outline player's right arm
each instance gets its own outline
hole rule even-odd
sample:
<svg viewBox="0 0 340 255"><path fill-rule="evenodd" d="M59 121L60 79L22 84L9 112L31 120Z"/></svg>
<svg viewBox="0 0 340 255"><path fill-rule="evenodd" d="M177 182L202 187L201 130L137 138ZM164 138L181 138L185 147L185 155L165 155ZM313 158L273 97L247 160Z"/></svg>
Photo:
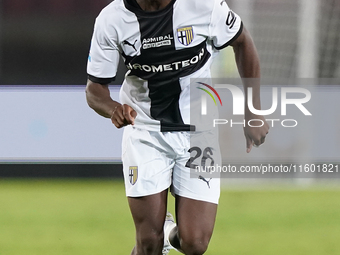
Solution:
<svg viewBox="0 0 340 255"><path fill-rule="evenodd" d="M108 85L104 85L88 80L86 88L86 97L88 105L95 111L100 115L107 118L110 118L113 124L118 128L131 124L134 125L134 120L136 116L136 112L133 108L126 104L122 105L118 102L114 101L110 96L110 93Z"/></svg>
<svg viewBox="0 0 340 255"><path fill-rule="evenodd" d="M118 128L131 124L134 125L134 120L137 114L129 105L123 105L111 99L108 85L115 77L119 61L119 50L116 31L113 26L109 26L107 25L113 23L108 21L112 16L110 9L104 9L97 18L95 23L87 66L88 79L86 89L86 98L89 106L103 117L110 118L113 124Z"/></svg>

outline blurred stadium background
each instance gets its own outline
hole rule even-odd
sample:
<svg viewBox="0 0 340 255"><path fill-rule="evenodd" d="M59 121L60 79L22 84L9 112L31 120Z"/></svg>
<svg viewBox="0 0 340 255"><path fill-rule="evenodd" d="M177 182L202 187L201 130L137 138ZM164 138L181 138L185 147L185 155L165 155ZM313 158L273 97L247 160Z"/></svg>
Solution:
<svg viewBox="0 0 340 255"><path fill-rule="evenodd" d="M120 149L121 131L113 129L108 121L98 116L88 108L85 101L86 63L94 19L109 0L0 0L0 255L36 254L129 254L133 244L134 229L125 198L121 176ZM288 163L297 162L302 158L309 163L340 163L340 116L338 112L340 89L340 0L227 0L231 7L242 17L245 24L252 34L260 55L264 83L268 85L279 84L292 85L302 78L313 79L311 83L328 85L312 87L319 101L317 105L311 106L322 125L315 123L305 123L309 128L288 134L283 139L272 130L265 145L249 156L235 149L243 130L222 132L220 136L229 142L222 147L230 157L283 159ZM225 179L215 231L208 254L335 254L340 254L340 214L339 185L338 180L314 178L303 179L292 177L283 179ZM238 77L231 50L227 49L216 59L213 72L216 77ZM112 96L116 98L126 68L121 64L116 81L111 87ZM328 105L332 107L329 111L319 106ZM169 204L173 211L173 199Z"/></svg>

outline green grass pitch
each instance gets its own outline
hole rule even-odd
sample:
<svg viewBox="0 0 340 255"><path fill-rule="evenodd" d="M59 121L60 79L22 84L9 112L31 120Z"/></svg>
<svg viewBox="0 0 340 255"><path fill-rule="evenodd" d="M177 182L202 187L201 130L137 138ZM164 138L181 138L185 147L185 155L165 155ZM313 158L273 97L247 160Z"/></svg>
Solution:
<svg viewBox="0 0 340 255"><path fill-rule="evenodd" d="M102 180L0 180L0 255L7 255L129 255L134 243L134 228L127 204L122 181ZM316 189L310 188L302 190L293 189L285 190L222 190L221 199L215 229L207 254L258 255L336 255L340 254L340 189ZM170 196L170 207L173 212L173 198ZM173 251L169 254L180 254Z"/></svg>

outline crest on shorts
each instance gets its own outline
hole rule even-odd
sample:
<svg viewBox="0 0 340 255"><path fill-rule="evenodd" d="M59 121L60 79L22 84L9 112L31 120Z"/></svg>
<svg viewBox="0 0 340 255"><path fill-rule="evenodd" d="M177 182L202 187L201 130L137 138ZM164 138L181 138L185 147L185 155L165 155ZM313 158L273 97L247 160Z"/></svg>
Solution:
<svg viewBox="0 0 340 255"><path fill-rule="evenodd" d="M137 182L138 176L138 167L136 166L130 166L129 169L129 180L132 185L133 185Z"/></svg>
<svg viewBox="0 0 340 255"><path fill-rule="evenodd" d="M177 31L177 36L180 43L186 46L190 44L193 41L194 37L193 30L192 26L189 26L187 27L178 28Z"/></svg>

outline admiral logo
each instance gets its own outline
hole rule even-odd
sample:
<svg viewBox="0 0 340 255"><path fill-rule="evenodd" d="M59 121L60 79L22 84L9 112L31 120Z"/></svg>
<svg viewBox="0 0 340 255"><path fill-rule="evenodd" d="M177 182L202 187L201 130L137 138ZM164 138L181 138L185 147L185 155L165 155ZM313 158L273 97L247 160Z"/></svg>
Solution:
<svg viewBox="0 0 340 255"><path fill-rule="evenodd" d="M173 38L170 33L168 35L156 37L148 38L147 39L145 38L143 39L142 44L143 49L146 49L160 47L164 46L171 45L171 40L172 42Z"/></svg>
<svg viewBox="0 0 340 255"><path fill-rule="evenodd" d="M178 28L177 31L177 36L180 43L186 46L187 46L193 41L194 37L193 30L192 26L188 26L190 27L186 27Z"/></svg>

